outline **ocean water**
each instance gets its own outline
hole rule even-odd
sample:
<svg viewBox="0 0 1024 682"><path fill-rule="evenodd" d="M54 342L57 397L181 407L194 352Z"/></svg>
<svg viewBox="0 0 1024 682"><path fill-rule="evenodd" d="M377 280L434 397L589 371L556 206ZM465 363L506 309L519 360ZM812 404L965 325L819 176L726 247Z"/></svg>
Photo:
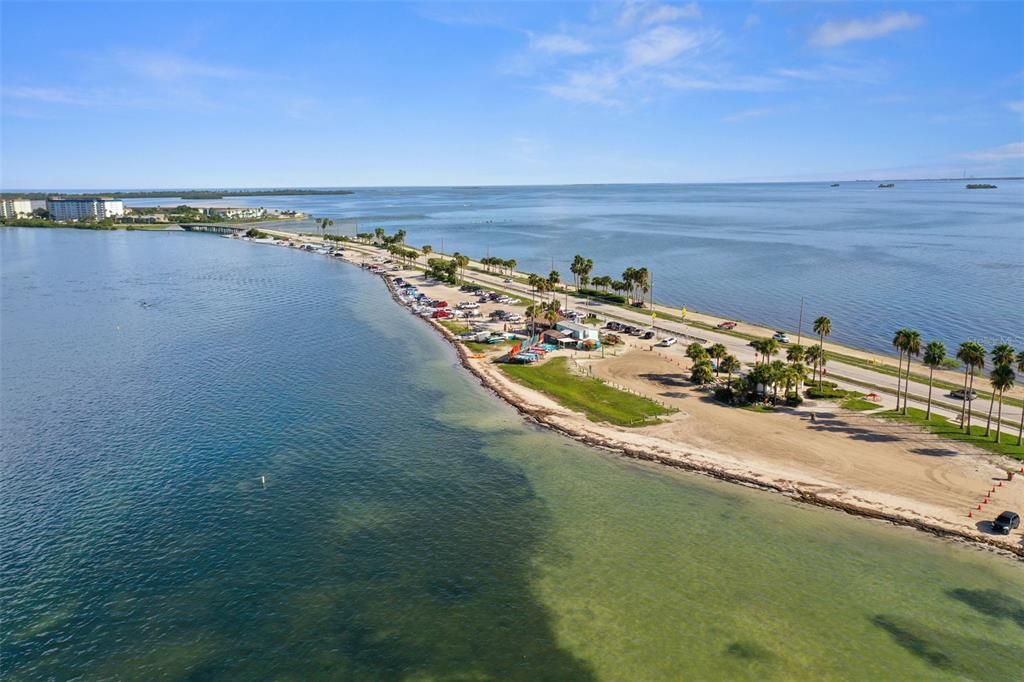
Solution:
<svg viewBox="0 0 1024 682"><path fill-rule="evenodd" d="M194 234L3 229L0 370L2 378L2 486L0 490L0 647L4 679L310 679L733 680L854 679L1019 680L1024 653L1024 568L1020 563L911 532L793 503L768 494L622 460L531 427L459 369L451 349L423 324L392 303L380 280L358 269L309 254Z"/></svg>
<svg viewBox="0 0 1024 682"><path fill-rule="evenodd" d="M804 298L804 330L818 314L832 317L835 339L866 349L889 351L893 331L907 325L952 347L971 337L989 346L1002 341L1024 346L1024 180L999 180L997 190L966 190L963 181L899 182L893 189L879 189L874 182L844 183L833 189L828 183L437 188L359 188L352 195L242 198L211 202L292 208L336 219L335 232L407 229L409 243L469 254L517 259L520 270L547 273L554 267L569 281L569 263L577 252L595 260L594 274L619 275L627 266L647 266L653 273L656 300L796 331ZM168 204L165 198L128 204Z"/></svg>

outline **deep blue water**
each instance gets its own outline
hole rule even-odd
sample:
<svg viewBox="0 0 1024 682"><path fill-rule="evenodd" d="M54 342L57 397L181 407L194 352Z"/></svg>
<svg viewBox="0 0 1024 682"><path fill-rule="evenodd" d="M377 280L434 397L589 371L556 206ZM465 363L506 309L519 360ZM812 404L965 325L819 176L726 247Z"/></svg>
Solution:
<svg viewBox="0 0 1024 682"><path fill-rule="evenodd" d="M1024 346L1024 181L999 181L997 190L966 190L962 181L899 182L894 189L878 189L876 183L845 183L833 189L827 183L446 188L359 188L353 195L241 198L210 202L290 208L335 218L337 232L407 229L409 244L425 244L478 257L488 254L517 259L521 270L548 273L554 265L566 280L572 255L580 253L595 260L595 274L619 275L629 265L648 267L653 273L656 300L793 330L798 326L801 296L805 298L804 324L824 313L832 318L835 339L861 347L888 351L893 330L907 325L918 329L926 339L938 338L951 347L971 337L990 345L1003 341ZM167 199L128 202L137 205L167 204Z"/></svg>
<svg viewBox="0 0 1024 682"><path fill-rule="evenodd" d="M0 592L2 672L5 679L844 679L1015 679L1024 640L1024 574L1016 564L928 538L698 478L630 464L530 427L458 368L450 347L391 301L377 277L316 255L203 235L9 228L0 230L2 293L0 313Z"/></svg>

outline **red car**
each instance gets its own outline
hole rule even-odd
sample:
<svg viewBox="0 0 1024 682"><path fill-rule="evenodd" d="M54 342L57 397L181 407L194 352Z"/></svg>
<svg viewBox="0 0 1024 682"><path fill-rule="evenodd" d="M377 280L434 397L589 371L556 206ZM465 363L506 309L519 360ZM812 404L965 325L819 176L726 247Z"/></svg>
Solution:
<svg viewBox="0 0 1024 682"><path fill-rule="evenodd" d="M445 308L449 305L447 301L437 301L432 305L436 308Z"/></svg>
<svg viewBox="0 0 1024 682"><path fill-rule="evenodd" d="M718 329L729 330L734 329L737 325L737 323L733 321L726 321L717 325Z"/></svg>
<svg viewBox="0 0 1024 682"><path fill-rule="evenodd" d="M431 315L435 319L445 319L453 317L453 313L448 310L437 310Z"/></svg>

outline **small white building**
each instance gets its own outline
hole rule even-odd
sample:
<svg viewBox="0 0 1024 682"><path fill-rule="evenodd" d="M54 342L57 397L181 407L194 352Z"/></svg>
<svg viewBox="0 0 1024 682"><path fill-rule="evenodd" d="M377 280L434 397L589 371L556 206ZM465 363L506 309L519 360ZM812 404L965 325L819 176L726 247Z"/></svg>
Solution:
<svg viewBox="0 0 1024 682"><path fill-rule="evenodd" d="M206 214L212 217L218 217L226 219L260 219L266 216L266 209L261 207L210 207L205 209Z"/></svg>
<svg viewBox="0 0 1024 682"><path fill-rule="evenodd" d="M123 201L105 197L82 197L68 198L52 197L46 200L46 209L50 215L51 219L58 221L76 221L86 219L104 220L109 218L120 217L125 214Z"/></svg>
<svg viewBox="0 0 1024 682"><path fill-rule="evenodd" d="M565 320L555 323L555 329L556 329L579 341L592 340L599 341L599 330L594 327Z"/></svg>

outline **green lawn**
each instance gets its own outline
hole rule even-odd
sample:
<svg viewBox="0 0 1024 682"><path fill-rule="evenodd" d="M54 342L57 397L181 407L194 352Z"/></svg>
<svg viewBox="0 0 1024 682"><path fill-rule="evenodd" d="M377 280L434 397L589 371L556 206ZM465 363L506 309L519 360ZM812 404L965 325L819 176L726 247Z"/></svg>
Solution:
<svg viewBox="0 0 1024 682"><path fill-rule="evenodd" d="M491 344L482 342L468 341L464 342L464 344L467 348L475 353L485 353L499 349L507 348L509 346L513 345L513 342L506 339L500 343Z"/></svg>
<svg viewBox="0 0 1024 682"><path fill-rule="evenodd" d="M988 437L984 436L984 425L972 424L971 434L967 434L953 422L944 417L933 413L929 421L925 419L925 411L910 407L906 416L893 410L882 412L877 415L882 418L914 424L923 427L932 433L944 438L970 443L993 452L1015 458L1024 461L1024 447L1016 446L1017 436L1017 430L1004 427L999 443L994 442L994 433Z"/></svg>
<svg viewBox="0 0 1024 682"><path fill-rule="evenodd" d="M641 426L660 423L658 416L672 413L677 410L665 407L652 400L613 388L598 379L578 376L569 371L567 358L556 358L538 366L518 365L502 365L502 370L517 382L541 392L553 398L562 405L572 410L584 413L590 421L607 422L622 426Z"/></svg>
<svg viewBox="0 0 1024 682"><path fill-rule="evenodd" d="M852 397L844 400L840 403L841 407L851 410L860 411L864 411L878 409L881 405L858 397Z"/></svg>

